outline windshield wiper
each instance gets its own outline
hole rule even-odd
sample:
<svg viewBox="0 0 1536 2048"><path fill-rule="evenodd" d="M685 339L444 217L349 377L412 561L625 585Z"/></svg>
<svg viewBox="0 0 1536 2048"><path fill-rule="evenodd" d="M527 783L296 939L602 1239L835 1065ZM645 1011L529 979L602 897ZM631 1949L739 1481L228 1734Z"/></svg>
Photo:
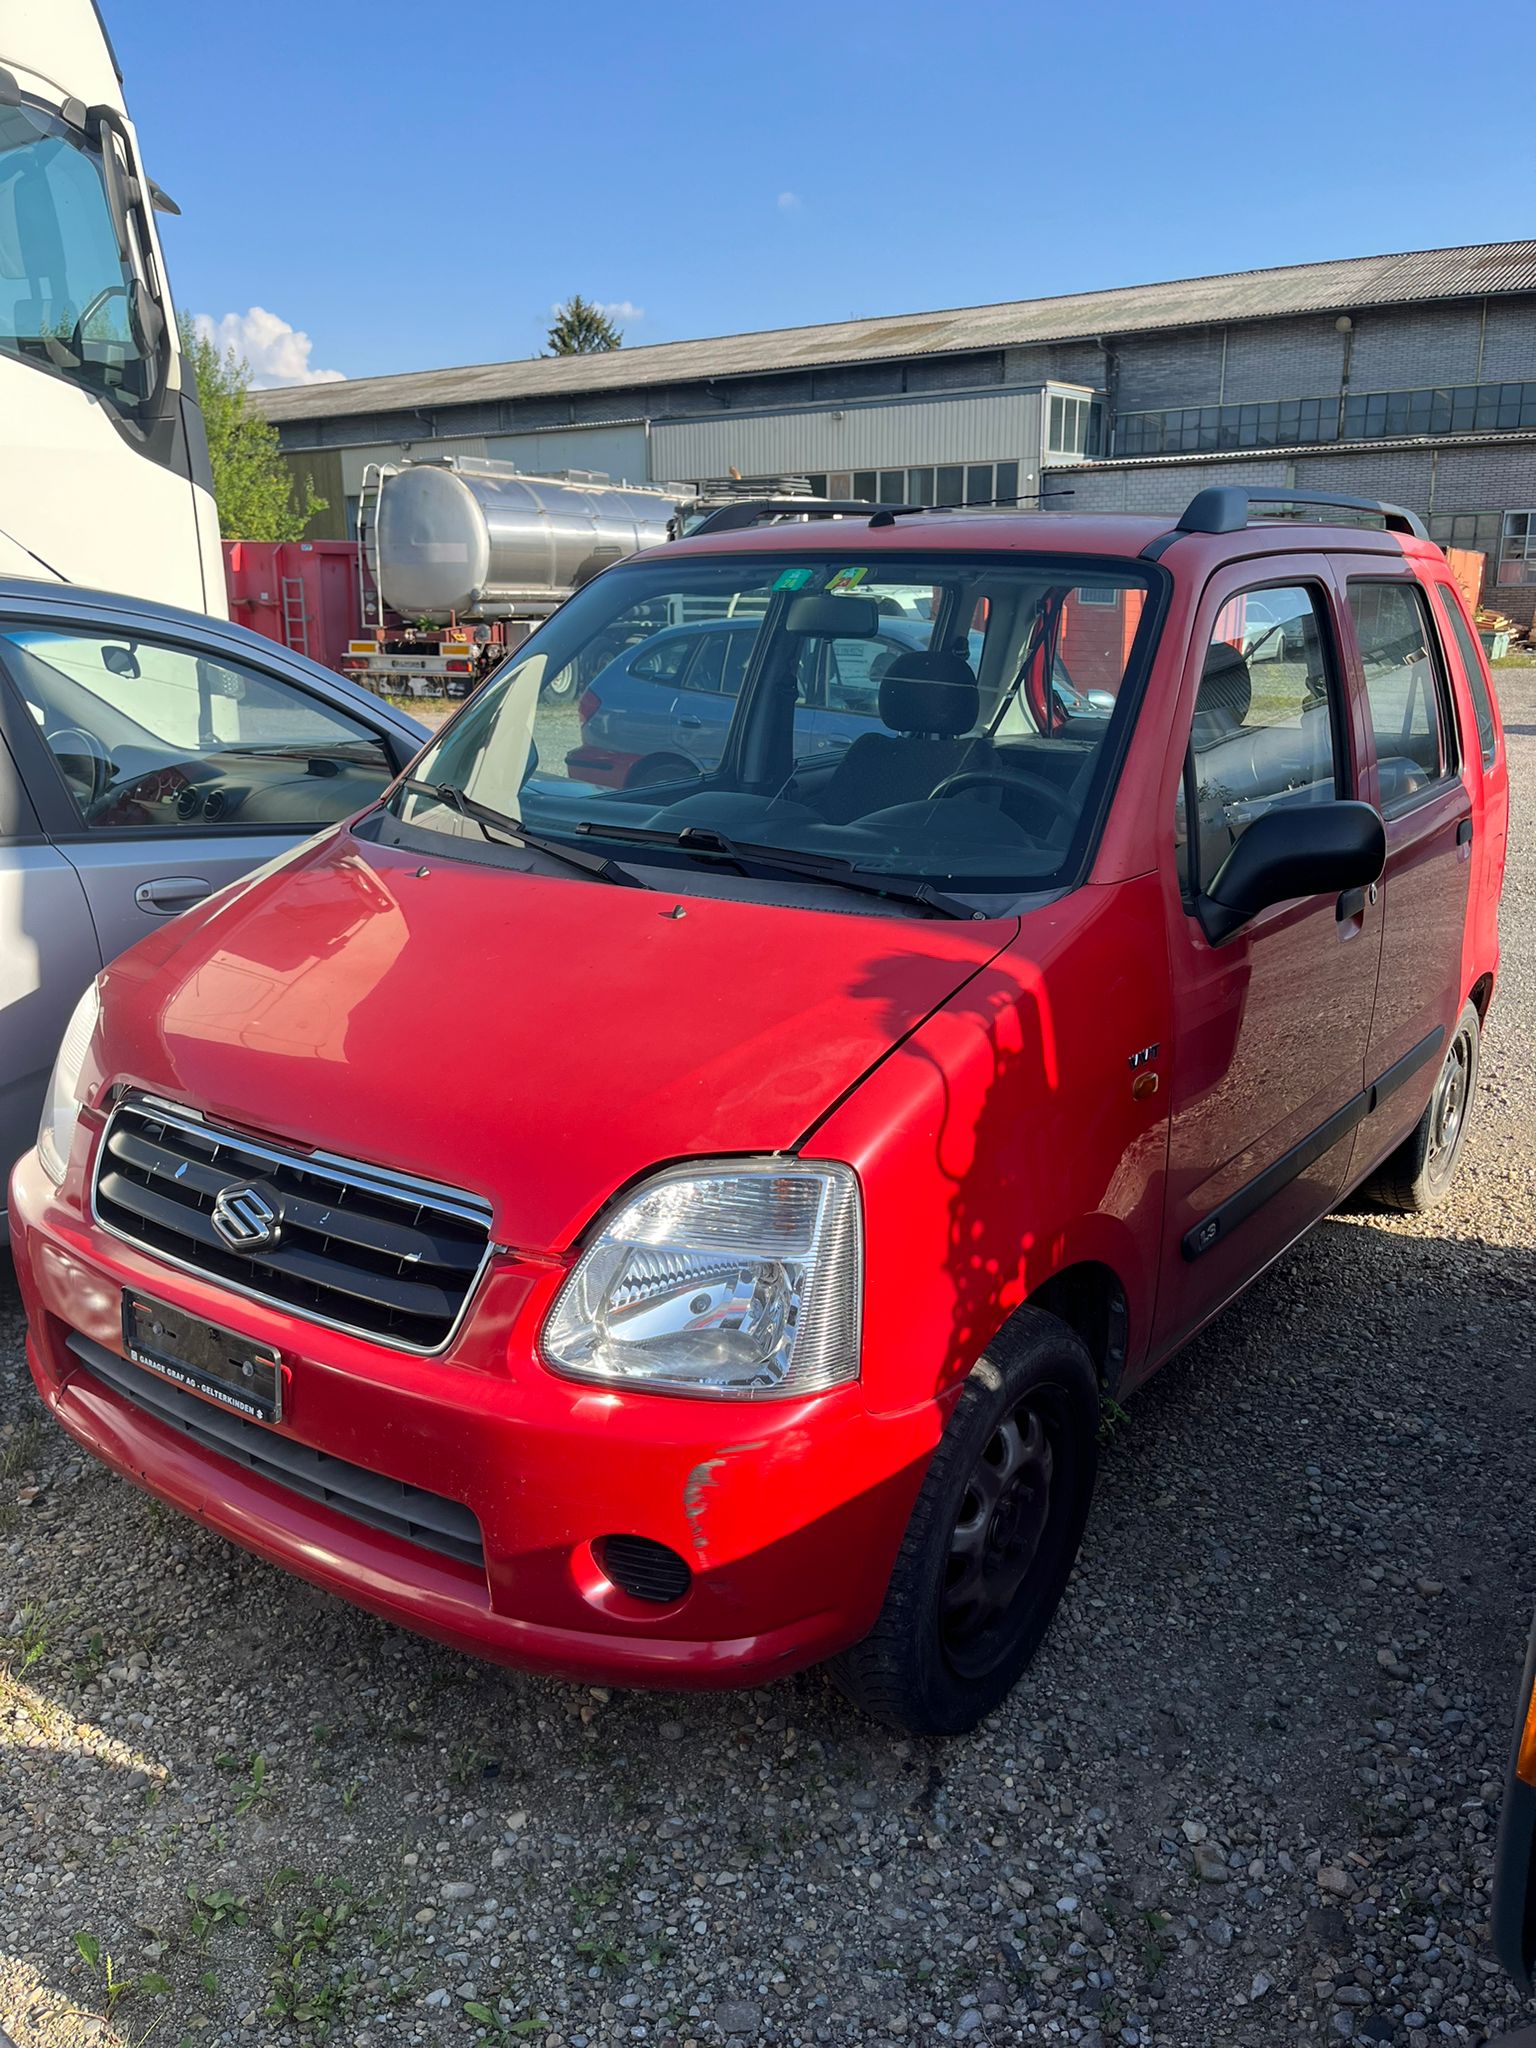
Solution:
<svg viewBox="0 0 1536 2048"><path fill-rule="evenodd" d="M397 786L397 792L429 796L478 825L488 840L496 832L580 871L623 886L645 889L651 886L607 856L571 846L530 831L518 818L483 804L452 783L437 783L406 777Z"/></svg>
<svg viewBox="0 0 1536 2048"><path fill-rule="evenodd" d="M933 884L862 869L843 857L732 839L711 827L687 826L675 833L646 828L583 821L576 829L629 843L673 846L702 858L727 860L745 874L749 862L768 871L823 882L852 891L913 903L941 915L968 920L982 920L986 913L957 898L934 889Z"/></svg>

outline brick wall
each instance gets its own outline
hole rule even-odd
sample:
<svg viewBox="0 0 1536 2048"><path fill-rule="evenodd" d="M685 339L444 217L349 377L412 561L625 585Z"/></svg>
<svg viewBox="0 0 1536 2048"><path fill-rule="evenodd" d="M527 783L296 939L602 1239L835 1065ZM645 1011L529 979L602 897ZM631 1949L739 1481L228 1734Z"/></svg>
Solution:
<svg viewBox="0 0 1536 2048"><path fill-rule="evenodd" d="M1356 317L1351 366L1351 390L1360 393L1476 383L1481 309L1476 303L1463 306L1428 305L1363 312ZM1536 310L1527 303L1524 312L1528 348L1536 356Z"/></svg>
<svg viewBox="0 0 1536 2048"><path fill-rule="evenodd" d="M1233 403L1312 397L1339 392L1346 338L1337 331L1334 315L1301 319L1281 319L1228 327L1222 402Z"/></svg>

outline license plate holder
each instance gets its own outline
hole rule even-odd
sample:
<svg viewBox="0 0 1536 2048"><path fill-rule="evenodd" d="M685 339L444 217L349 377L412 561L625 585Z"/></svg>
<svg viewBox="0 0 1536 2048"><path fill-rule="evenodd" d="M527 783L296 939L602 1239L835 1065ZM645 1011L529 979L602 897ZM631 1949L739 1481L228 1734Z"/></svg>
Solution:
<svg viewBox="0 0 1536 2048"><path fill-rule="evenodd" d="M128 1290L122 1297L123 1338L127 1356L145 1368L211 1402L251 1420L270 1425L281 1421L284 1374L279 1356L269 1347Z"/></svg>

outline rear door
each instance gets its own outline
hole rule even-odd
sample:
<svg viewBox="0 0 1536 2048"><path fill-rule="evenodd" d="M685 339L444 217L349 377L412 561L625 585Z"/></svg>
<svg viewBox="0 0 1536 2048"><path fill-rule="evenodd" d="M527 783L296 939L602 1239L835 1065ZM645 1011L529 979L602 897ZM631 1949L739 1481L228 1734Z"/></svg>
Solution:
<svg viewBox="0 0 1536 2048"><path fill-rule="evenodd" d="M1338 601L1323 560L1298 556L1260 576L1251 562L1218 571L1201 599L1181 698L1186 765L1169 831L1166 894L1177 1039L1160 1063L1172 1086L1168 1195L1156 1341L1160 1351L1176 1345L1331 1206L1343 1189L1357 1123L1363 1112L1363 1080L1380 948L1381 918L1368 890L1295 899L1270 906L1218 945L1209 940L1195 910L1198 898L1251 822L1269 808L1334 801L1358 790L1361 740L1346 692Z"/></svg>
<svg viewBox="0 0 1536 2048"><path fill-rule="evenodd" d="M201 642L154 638L113 627L0 617L0 690L6 697L15 760L46 839L80 879L103 961L111 958L149 930L308 835L372 802L409 754L409 745L285 676Z"/></svg>
<svg viewBox="0 0 1536 2048"><path fill-rule="evenodd" d="M749 652L755 638L755 628L724 628L700 634L677 681L677 692L672 705L671 742L676 751L707 773L719 765Z"/></svg>
<svg viewBox="0 0 1536 2048"><path fill-rule="evenodd" d="M1387 826L1387 861L1380 887L1381 965L1365 1063L1375 1106L1361 1136L1352 1178L1388 1154L1421 1116L1463 999L1462 962L1474 836L1473 805L1462 771L1462 747L1441 644L1427 592L1410 570L1383 573L1379 556L1345 577L1346 613L1351 625L1350 659L1367 717L1371 761L1364 793L1377 803Z"/></svg>
<svg viewBox="0 0 1536 2048"><path fill-rule="evenodd" d="M1448 659L1461 734L1465 776L1474 787L1473 856L1471 867L1471 902L1462 979L1466 990L1495 966L1499 956L1498 909L1506 865L1509 815L1508 771L1501 724L1484 653L1455 580L1431 568L1425 574L1440 614L1442 647Z"/></svg>

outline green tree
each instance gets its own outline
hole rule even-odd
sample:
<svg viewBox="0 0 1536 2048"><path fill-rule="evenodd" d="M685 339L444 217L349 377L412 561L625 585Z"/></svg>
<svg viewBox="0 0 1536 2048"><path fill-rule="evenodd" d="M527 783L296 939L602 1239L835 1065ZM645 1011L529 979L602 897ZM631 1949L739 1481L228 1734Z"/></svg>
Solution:
<svg viewBox="0 0 1536 2048"><path fill-rule="evenodd" d="M231 348L223 354L185 318L181 326L184 351L194 370L199 403L206 427L220 529L225 538L259 541L287 541L301 538L314 515L326 509L327 501L316 494L309 475L300 481L281 454L278 431L250 405L251 375L249 367Z"/></svg>
<svg viewBox="0 0 1536 2048"><path fill-rule="evenodd" d="M563 356L608 352L622 347L623 333L601 308L577 294L556 310L556 317L548 333L548 355Z"/></svg>

